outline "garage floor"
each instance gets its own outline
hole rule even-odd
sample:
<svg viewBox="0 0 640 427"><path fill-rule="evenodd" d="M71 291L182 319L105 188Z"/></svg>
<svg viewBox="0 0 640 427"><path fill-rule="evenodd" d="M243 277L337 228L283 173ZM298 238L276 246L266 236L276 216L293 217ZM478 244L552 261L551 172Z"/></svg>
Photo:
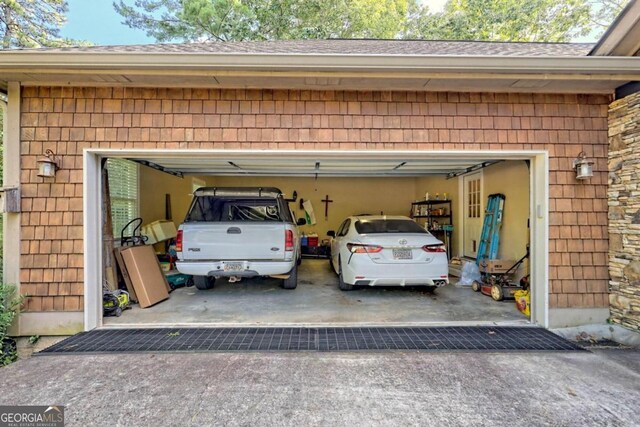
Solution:
<svg viewBox="0 0 640 427"><path fill-rule="evenodd" d="M105 326L201 324L233 325L332 324L432 324L448 322L463 322L480 323L489 322L512 323L526 323L527 319L517 311L513 301L495 302L489 297L474 292L470 289L449 285L435 291L434 295L421 288L363 288L348 292L341 292L337 287L337 278L330 268L327 260L305 259L300 267L298 289L290 291L280 288L278 279L253 279L231 284L224 280L218 280L214 288L208 291L199 291L193 287L179 289L171 293L169 299L150 308L140 309L137 305L123 313L121 317L109 317L104 319ZM453 284L458 279L452 278Z"/></svg>

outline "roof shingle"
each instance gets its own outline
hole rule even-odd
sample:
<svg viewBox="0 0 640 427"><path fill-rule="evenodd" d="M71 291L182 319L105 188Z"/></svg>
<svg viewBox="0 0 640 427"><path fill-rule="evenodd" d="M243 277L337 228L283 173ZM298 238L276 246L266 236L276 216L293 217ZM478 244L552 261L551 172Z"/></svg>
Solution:
<svg viewBox="0 0 640 427"><path fill-rule="evenodd" d="M497 56L547 57L570 56L586 56L595 44L589 43L553 43L517 42L448 41L402 40L359 40L331 39L329 40L295 40L193 43L103 46L31 49L22 49L26 51L53 52L120 53L139 53L195 54L199 53L222 54L301 54L354 55L404 55Z"/></svg>

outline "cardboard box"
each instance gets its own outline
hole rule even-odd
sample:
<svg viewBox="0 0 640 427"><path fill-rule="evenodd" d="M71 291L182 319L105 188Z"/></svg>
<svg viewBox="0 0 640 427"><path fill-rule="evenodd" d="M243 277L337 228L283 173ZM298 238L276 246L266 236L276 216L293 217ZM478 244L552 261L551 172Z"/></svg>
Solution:
<svg viewBox="0 0 640 427"><path fill-rule="evenodd" d="M146 245L141 246L135 246L122 249L121 254L136 295L141 308L146 308L166 299L169 297L169 285L161 269L155 253L152 246Z"/></svg>
<svg viewBox="0 0 640 427"><path fill-rule="evenodd" d="M177 234L177 230L175 225L173 221L167 220L159 220L142 226L141 234L148 237L145 243L149 245L168 240L175 238Z"/></svg>
<svg viewBox="0 0 640 427"><path fill-rule="evenodd" d="M128 292L131 300L137 303L138 299L134 289L130 278L123 258L121 252L121 251L127 247L118 247L114 249L114 253L118 268L118 270L122 276L124 282Z"/></svg>
<svg viewBox="0 0 640 427"><path fill-rule="evenodd" d="M479 268L480 272L484 273L495 274L500 274L504 273L517 262L514 260L505 260L496 259L492 260L484 260L480 262Z"/></svg>

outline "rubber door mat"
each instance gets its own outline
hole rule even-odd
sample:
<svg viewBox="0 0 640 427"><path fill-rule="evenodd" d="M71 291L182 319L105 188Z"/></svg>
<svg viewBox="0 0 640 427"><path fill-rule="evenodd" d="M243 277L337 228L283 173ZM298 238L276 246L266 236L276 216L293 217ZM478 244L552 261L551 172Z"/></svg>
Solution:
<svg viewBox="0 0 640 427"><path fill-rule="evenodd" d="M83 354L135 352L179 352L286 351L382 351L405 350L438 351L586 351L579 346L544 329L536 327L461 327L452 326L448 327L370 327L314 328L299 327L281 328L262 327L250 328L152 328L126 329L100 329L77 334L41 351L37 355L60 354Z"/></svg>

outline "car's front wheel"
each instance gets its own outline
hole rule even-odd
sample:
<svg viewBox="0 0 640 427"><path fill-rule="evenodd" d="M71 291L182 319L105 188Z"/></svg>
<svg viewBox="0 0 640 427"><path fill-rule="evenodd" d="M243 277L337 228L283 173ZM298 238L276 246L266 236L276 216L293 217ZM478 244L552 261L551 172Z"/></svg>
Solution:
<svg viewBox="0 0 640 427"><path fill-rule="evenodd" d="M208 290L214 287L215 282L215 278L207 276L193 276L193 282L196 288L200 290Z"/></svg>
<svg viewBox="0 0 640 427"><path fill-rule="evenodd" d="M338 271L339 281L339 289L343 291L349 291L353 290L353 285L351 284L345 283L342 270L341 264L341 260L339 258L338 262L339 272Z"/></svg>

